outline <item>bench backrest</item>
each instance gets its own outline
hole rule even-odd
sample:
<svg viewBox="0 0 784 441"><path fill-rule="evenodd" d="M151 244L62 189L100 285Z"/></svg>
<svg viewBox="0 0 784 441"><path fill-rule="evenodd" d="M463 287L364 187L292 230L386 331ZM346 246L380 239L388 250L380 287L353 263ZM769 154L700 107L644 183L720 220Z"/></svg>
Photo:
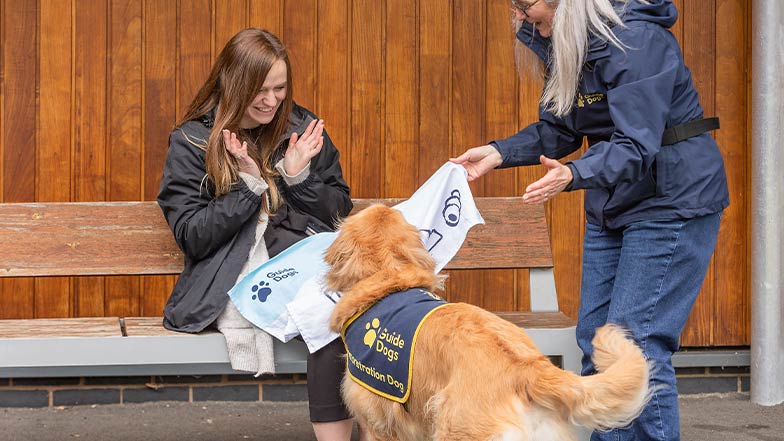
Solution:
<svg viewBox="0 0 784 441"><path fill-rule="evenodd" d="M0 277L116 275L154 275L179 274L182 269L182 253L177 246L156 202L61 202L57 203L0 203ZM461 250L445 269L549 268L553 263L543 207L539 205L527 205L518 197L487 197L475 199L477 206L486 223L472 228ZM401 199L354 199L355 211L374 203L393 205Z"/></svg>

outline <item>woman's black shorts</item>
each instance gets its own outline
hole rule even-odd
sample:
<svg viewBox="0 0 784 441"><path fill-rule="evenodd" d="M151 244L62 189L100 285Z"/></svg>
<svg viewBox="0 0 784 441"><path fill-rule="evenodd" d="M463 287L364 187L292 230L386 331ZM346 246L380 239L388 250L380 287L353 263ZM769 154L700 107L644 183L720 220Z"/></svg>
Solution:
<svg viewBox="0 0 784 441"><path fill-rule="evenodd" d="M342 380L345 374L346 367L345 348L341 338L339 338L314 353L308 355L307 366L307 385L309 401L310 418L312 422L332 422L347 419L350 415L343 402L340 392Z"/></svg>

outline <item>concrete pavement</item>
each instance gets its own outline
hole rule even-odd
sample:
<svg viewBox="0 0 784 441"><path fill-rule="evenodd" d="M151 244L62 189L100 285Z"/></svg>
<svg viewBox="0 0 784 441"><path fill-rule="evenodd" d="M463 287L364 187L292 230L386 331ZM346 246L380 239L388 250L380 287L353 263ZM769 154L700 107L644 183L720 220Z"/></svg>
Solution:
<svg viewBox="0 0 784 441"><path fill-rule="evenodd" d="M307 414L307 403L230 402L186 403L163 402L137 404L81 406L49 409L0 409L0 441L92 441L115 440L173 441L177 440L198 441L248 440L265 441L310 441L314 440ZM751 403L747 394L689 395L681 398L682 436L683 441L784 441L784 406L762 407Z"/></svg>

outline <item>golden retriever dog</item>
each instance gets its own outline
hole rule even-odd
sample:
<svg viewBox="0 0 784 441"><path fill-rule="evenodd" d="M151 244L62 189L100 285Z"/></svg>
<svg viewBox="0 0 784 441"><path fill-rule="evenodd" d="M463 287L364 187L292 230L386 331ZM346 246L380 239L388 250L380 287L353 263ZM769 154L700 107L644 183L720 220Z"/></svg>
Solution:
<svg viewBox="0 0 784 441"><path fill-rule="evenodd" d="M528 335L520 328L479 307L462 303L451 303L433 311L421 324L413 350L409 394L404 404L371 392L347 375L341 387L345 403L372 440L504 440L571 440L575 438L573 423L600 430L626 426L639 414L649 398L649 366L639 349L620 327L608 325L598 329L593 343L595 350L594 361L600 373L583 377L557 367L537 349ZM436 289L440 279L434 272L435 264L423 245L418 230L407 222L399 211L382 205L373 205L346 219L340 227L337 239L326 251L325 259L330 267L326 280L327 288L343 293L330 318L330 328L341 333L345 324L387 295L417 287L429 291Z"/></svg>

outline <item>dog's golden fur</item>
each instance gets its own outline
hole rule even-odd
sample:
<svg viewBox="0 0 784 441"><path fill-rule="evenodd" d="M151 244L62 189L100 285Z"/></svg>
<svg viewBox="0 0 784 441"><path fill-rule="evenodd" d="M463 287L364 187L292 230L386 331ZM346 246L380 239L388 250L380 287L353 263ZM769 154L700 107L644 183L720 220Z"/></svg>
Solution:
<svg viewBox="0 0 784 441"><path fill-rule="evenodd" d="M586 378L558 368L540 353L524 330L474 305L455 303L431 313L420 330L414 353L410 399L405 406L370 392L346 376L342 392L347 406L373 440L574 440L571 421L597 430L624 426L637 416L648 399L648 366L640 350L619 328L609 325L599 329L593 342L595 349L594 362L601 373ZM346 219L336 240L325 253L331 269L327 276L327 287L344 293L331 316L330 327L339 332L347 320L389 293L417 287L433 290L439 282L434 263L422 244L419 233L397 210L380 205L374 205Z"/></svg>

